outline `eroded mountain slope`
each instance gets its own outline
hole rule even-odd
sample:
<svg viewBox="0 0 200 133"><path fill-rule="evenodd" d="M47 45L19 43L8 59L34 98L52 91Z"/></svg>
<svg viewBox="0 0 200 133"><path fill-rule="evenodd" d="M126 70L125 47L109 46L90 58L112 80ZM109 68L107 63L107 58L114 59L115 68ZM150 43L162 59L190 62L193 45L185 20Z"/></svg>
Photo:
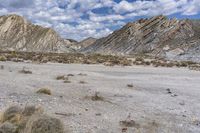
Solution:
<svg viewBox="0 0 200 133"><path fill-rule="evenodd" d="M27 51L42 52L69 52L73 50L69 47L69 43L67 43L53 30L49 28L44 28L40 26L31 24L31 23L26 20L22 17L17 15L8 15L4 16L0 16L0 49L3 50Z"/></svg>
<svg viewBox="0 0 200 133"><path fill-rule="evenodd" d="M86 48L82 49L82 52L91 53L93 52L107 54L129 55L136 54L149 54L154 56L165 57L172 59L179 58L194 58L190 56L193 54L199 55L198 51L200 43L200 21L196 20L179 20L175 18L173 19L169 19L166 17L161 15L147 19L141 19L135 22L129 23L119 30L115 31L107 37L99 39L94 43Z"/></svg>

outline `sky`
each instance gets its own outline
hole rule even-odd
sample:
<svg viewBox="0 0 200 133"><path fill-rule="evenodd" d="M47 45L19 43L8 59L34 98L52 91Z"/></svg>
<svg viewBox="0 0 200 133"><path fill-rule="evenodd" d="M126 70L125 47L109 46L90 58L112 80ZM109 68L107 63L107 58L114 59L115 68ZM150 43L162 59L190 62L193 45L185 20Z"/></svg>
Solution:
<svg viewBox="0 0 200 133"><path fill-rule="evenodd" d="M180 19L187 18L200 19L200 0L0 0L0 15L17 14L23 16L30 21L35 24L40 25L46 27L50 27L57 31L63 38L74 39L79 41L84 39L88 37L93 37L98 38L103 37L111 33L115 30L120 28L128 22L131 22L141 18L146 18L162 14L170 17L176 17Z"/></svg>

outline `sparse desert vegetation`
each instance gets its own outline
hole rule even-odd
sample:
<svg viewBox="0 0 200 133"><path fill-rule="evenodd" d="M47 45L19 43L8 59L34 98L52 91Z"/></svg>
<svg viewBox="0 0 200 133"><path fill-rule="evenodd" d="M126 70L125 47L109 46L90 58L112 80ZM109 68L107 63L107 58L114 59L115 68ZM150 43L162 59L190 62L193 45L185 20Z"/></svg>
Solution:
<svg viewBox="0 0 200 133"><path fill-rule="evenodd" d="M37 91L36 92L36 93L41 94L52 95L52 93L50 89L46 88L42 88Z"/></svg>
<svg viewBox="0 0 200 133"><path fill-rule="evenodd" d="M113 68L108 66L98 65L63 64L53 63L46 63L42 64L18 62L0 62L6 68L0 71L0 85L1 95L0 101L1 111L10 104L16 104L24 107L28 104L40 105L45 108L45 111L52 117L56 116L64 122L64 127L72 132L84 132L92 129L92 132L134 132L138 130L142 132L161 132L169 130L169 132L180 131L186 133L190 131L199 132L199 112L193 110L200 110L199 102L199 83L200 77L198 72L184 68L180 69L176 67L169 68L165 67L147 67L143 65L128 67L124 67L118 66ZM22 111L19 107L10 112L16 112L12 117L8 115L2 119L3 123L0 125L0 129L7 127L15 132L15 128L24 129L24 123L19 126L14 125L10 122L21 123L22 114L17 112L24 112L25 120L23 123L29 120L29 116L34 112L34 108L29 107L26 111ZM24 67L35 72L27 76L18 72ZM34 123L39 123L45 119L50 119L42 116L36 120L31 119L30 125ZM82 85L79 81L87 81L89 84ZM189 128L182 130L184 128L177 126L181 124ZM44 131L40 127L34 132ZM171 62L163 61L159 64L170 63ZM48 87L44 90L39 87ZM128 113L131 113L131 116L127 118ZM144 59L144 61L152 62L150 60ZM28 133L30 128L26 128ZM184 64L192 64L190 62ZM36 93L37 89L40 93ZM172 124L168 124L169 120ZM154 125L153 121L157 122ZM4 121L9 118L11 119ZM66 84L71 82L71 84Z"/></svg>
<svg viewBox="0 0 200 133"><path fill-rule="evenodd" d="M190 67L195 65L199 65L199 63L190 61L172 61L161 58L157 58L143 55L137 56L139 55L134 55L129 57L115 56L111 55L91 54L90 55L78 53L44 53L24 52L5 52L0 51L0 57L3 57L3 61L12 61L17 62L30 61L37 62L41 63L54 62L69 64L77 63L82 64L103 64L106 66L112 66L119 65L123 66L140 65L148 66L161 67Z"/></svg>
<svg viewBox="0 0 200 133"><path fill-rule="evenodd" d="M102 64L106 63L114 65L125 65L123 66L131 65L131 61L126 58L127 57L123 57L108 55L94 54L86 55L88 54L74 53L43 53L25 52L14 52L14 55L13 52L5 51L0 51L0 57L5 57L6 61L9 61L22 62L26 60L30 60L34 62L46 63L47 62L54 62L70 64L74 63L87 64Z"/></svg>
<svg viewBox="0 0 200 133"><path fill-rule="evenodd" d="M0 0L0 14L4 15L0 17L0 133L200 133L200 20L197 19L200 15L198 0L146 0L73 0L59 0L55 1L51 0L45 1L35 0ZM133 22L126 22L137 18L141 18ZM157 16L151 16L155 14L162 14ZM177 18L172 18L172 16L177 16ZM26 19L22 16L29 17ZM167 16L162 15L163 12Z"/></svg>

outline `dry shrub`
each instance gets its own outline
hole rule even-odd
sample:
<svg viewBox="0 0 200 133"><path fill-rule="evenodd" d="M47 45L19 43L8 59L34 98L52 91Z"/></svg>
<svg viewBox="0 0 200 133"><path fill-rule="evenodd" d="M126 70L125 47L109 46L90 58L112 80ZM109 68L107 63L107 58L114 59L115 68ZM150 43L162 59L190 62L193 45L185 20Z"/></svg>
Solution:
<svg viewBox="0 0 200 133"><path fill-rule="evenodd" d="M180 67L187 67L188 66L187 62L183 61L181 62L180 63Z"/></svg>
<svg viewBox="0 0 200 133"><path fill-rule="evenodd" d="M32 116L31 116L27 123L25 128L24 131L26 133L64 133L64 128L63 124L59 119L50 117L51 116L43 115L34 115Z"/></svg>
<svg viewBox="0 0 200 133"><path fill-rule="evenodd" d="M123 60L119 63L123 66L131 66L132 64L131 65L131 60Z"/></svg>
<svg viewBox="0 0 200 133"><path fill-rule="evenodd" d="M51 117L43 113L43 109L40 107L32 106L28 106L23 109L23 108L16 106L11 106L3 112L3 116L4 120L0 125L0 133L64 133L64 128L63 124L59 119ZM18 115L20 116L17 122L15 121L10 121L16 119L16 115Z"/></svg>
<svg viewBox="0 0 200 133"><path fill-rule="evenodd" d="M1 119L2 123L7 122L9 122L13 124L18 124L20 120L21 117L20 116L23 110L18 106L12 106L8 108L7 108L3 114L2 113L2 118Z"/></svg>
<svg viewBox="0 0 200 133"><path fill-rule="evenodd" d="M19 73L28 74L32 74L32 71L28 70L26 70L25 66L23 69L19 71Z"/></svg>
<svg viewBox="0 0 200 133"><path fill-rule="evenodd" d="M30 106L26 106L23 111L23 113L22 111L23 116L30 116L34 114L39 114L37 113L42 114L44 112L43 108L41 106L37 106L29 105Z"/></svg>
<svg viewBox="0 0 200 133"><path fill-rule="evenodd" d="M77 75L82 76L87 76L87 74L80 73Z"/></svg>
<svg viewBox="0 0 200 133"><path fill-rule="evenodd" d="M91 96L91 100L94 101L104 101L104 98L101 96L99 96L100 93L99 92L95 92L95 95L93 96Z"/></svg>
<svg viewBox="0 0 200 133"><path fill-rule="evenodd" d="M14 60L19 59L22 61L27 60L31 60L31 61L43 63L50 62L68 63L74 63L91 64L103 64L107 62L111 62L111 64L116 65L131 65L130 61L128 61L126 57L122 57L110 55L92 54L86 55L79 53L52 53L28 52L12 52L6 51L2 53L1 54L1 55L6 57L6 59L10 61Z"/></svg>
<svg viewBox="0 0 200 133"><path fill-rule="evenodd" d="M72 82L68 80L64 80L64 83L70 83Z"/></svg>
<svg viewBox="0 0 200 133"><path fill-rule="evenodd" d="M191 65L190 64L189 69L192 70L200 71L200 65L198 64L193 64L195 65Z"/></svg>
<svg viewBox="0 0 200 133"><path fill-rule="evenodd" d="M56 79L57 80L69 80L67 79L69 78L64 75L59 75L61 76L57 76Z"/></svg>
<svg viewBox="0 0 200 133"><path fill-rule="evenodd" d="M14 124L7 122L6 122L0 125L0 133L17 133L16 130L17 132L17 128Z"/></svg>
<svg viewBox="0 0 200 133"><path fill-rule="evenodd" d="M172 62L169 62L168 64L167 62L165 66L168 67L172 67L176 65Z"/></svg>
<svg viewBox="0 0 200 133"><path fill-rule="evenodd" d="M39 89L36 93L42 94L51 95L52 94L50 89L46 88L43 88Z"/></svg>
<svg viewBox="0 0 200 133"><path fill-rule="evenodd" d="M144 58L142 57L136 57L135 60L137 62L141 61L139 62L144 62Z"/></svg>
<svg viewBox="0 0 200 133"><path fill-rule="evenodd" d="M144 64L149 66L150 64L151 66L151 62L147 61L145 62L144 63Z"/></svg>
<svg viewBox="0 0 200 133"><path fill-rule="evenodd" d="M123 120L125 121L120 121L120 125L126 127L131 127L140 128L140 125L133 120Z"/></svg>
<svg viewBox="0 0 200 133"><path fill-rule="evenodd" d="M73 75L75 74L69 74L66 76L71 77L75 76Z"/></svg>
<svg viewBox="0 0 200 133"><path fill-rule="evenodd" d="M83 81L78 82L81 84L86 84L88 82Z"/></svg>
<svg viewBox="0 0 200 133"><path fill-rule="evenodd" d="M0 56L0 61L6 61L7 60L5 56Z"/></svg>

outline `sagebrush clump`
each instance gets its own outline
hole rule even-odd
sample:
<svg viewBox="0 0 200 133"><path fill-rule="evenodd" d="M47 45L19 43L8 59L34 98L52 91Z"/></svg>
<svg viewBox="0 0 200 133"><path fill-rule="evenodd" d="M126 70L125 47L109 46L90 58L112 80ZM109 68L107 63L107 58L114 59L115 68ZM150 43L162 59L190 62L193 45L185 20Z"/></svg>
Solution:
<svg viewBox="0 0 200 133"><path fill-rule="evenodd" d="M3 112L2 111L2 115L0 123L0 133L64 133L64 128L63 124L59 119L51 117L48 115L46 115L41 107L33 106L27 106L24 108L22 108L18 106L11 106Z"/></svg>
<svg viewBox="0 0 200 133"><path fill-rule="evenodd" d="M6 61L6 57L2 56L0 56L0 61Z"/></svg>

